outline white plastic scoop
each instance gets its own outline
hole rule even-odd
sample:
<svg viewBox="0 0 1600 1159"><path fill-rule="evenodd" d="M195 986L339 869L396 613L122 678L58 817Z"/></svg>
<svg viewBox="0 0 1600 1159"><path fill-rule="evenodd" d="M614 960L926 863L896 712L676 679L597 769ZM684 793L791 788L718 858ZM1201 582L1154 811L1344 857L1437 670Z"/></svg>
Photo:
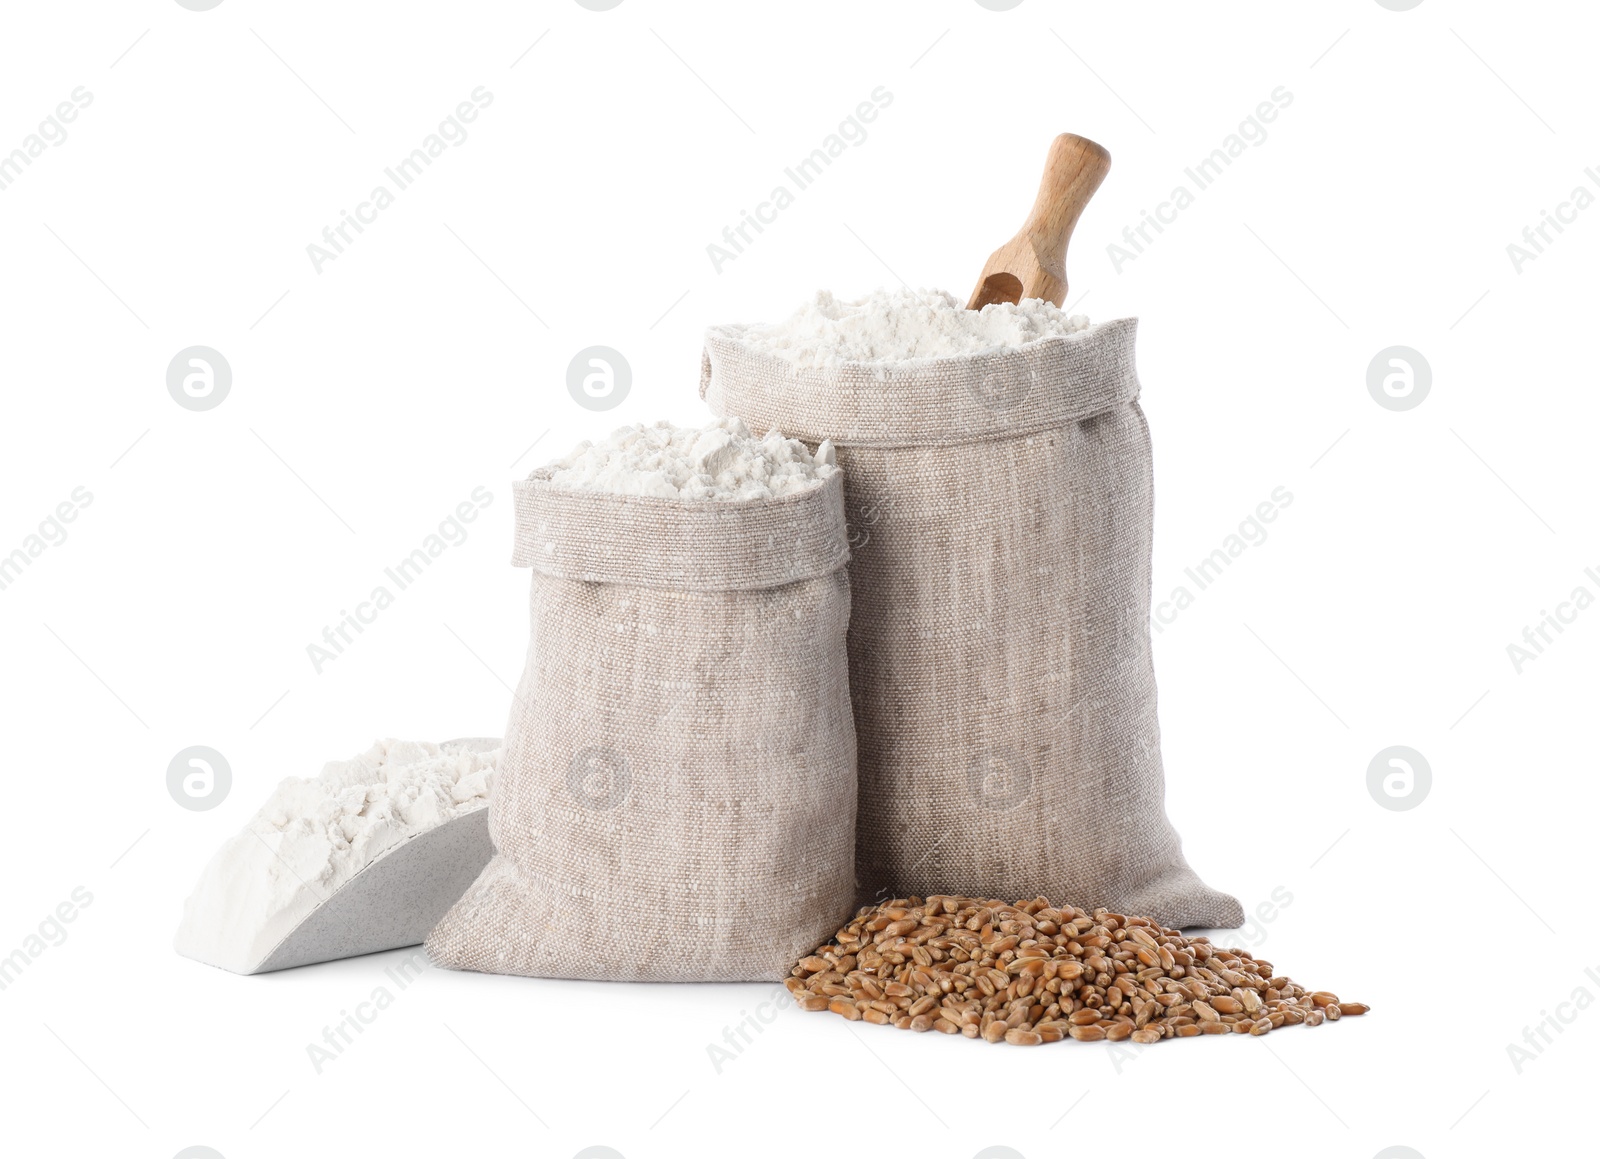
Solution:
<svg viewBox="0 0 1600 1159"><path fill-rule="evenodd" d="M357 956L418 944L475 880L492 857L493 847L488 834L488 807L483 806L422 831L390 847L324 898L310 897L291 912L279 912L250 942L251 949L237 948L224 954L180 930L178 952L240 974L257 974ZM442 753L487 752L501 745L495 738L465 738L441 743Z"/></svg>

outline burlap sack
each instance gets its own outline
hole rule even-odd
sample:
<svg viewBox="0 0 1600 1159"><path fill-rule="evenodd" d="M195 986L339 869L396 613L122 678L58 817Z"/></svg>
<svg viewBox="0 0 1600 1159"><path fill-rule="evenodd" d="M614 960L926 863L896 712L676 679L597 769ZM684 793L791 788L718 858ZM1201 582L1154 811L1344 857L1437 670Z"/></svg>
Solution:
<svg viewBox="0 0 1600 1159"><path fill-rule="evenodd" d="M1153 916L1169 926L1237 926L1243 919L1237 900L1207 887L1189 867L1166 815L1149 632L1152 531L1152 458L1134 364L1135 321L1129 318L1017 349L889 366L849 362L834 370L800 370L745 345L738 326L712 328L705 338L701 391L715 414L738 414L757 432L776 426L792 438L833 440L844 472L854 600L849 648L859 767L857 878L868 895L952 893L1017 900L1043 894L1053 901Z"/></svg>
<svg viewBox="0 0 1600 1159"><path fill-rule="evenodd" d="M516 486L516 565L532 568L531 641L507 727L501 771L490 801L489 831L498 852L489 866L428 937L427 950L440 966L489 972L597 980L746 981L779 979L852 914L856 772L845 641L850 605L841 478L771 501L682 501L575 491L554 487L543 469Z"/></svg>

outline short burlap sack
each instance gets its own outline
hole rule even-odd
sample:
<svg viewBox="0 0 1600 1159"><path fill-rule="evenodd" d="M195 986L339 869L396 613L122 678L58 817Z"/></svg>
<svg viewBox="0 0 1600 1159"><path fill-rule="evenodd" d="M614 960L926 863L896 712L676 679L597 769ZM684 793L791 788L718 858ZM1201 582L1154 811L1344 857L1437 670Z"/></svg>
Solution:
<svg viewBox="0 0 1600 1159"><path fill-rule="evenodd" d="M544 468L516 486L516 564L532 569L531 636L524 674L514 698L488 822L497 855L425 943L434 961L445 967L541 977L655 981L776 981L851 915L854 896L855 743L847 676L848 550L840 474L799 492L768 500L691 502L556 488Z"/></svg>
<svg viewBox="0 0 1600 1159"><path fill-rule="evenodd" d="M1056 902L1152 916L1169 926L1237 926L1243 917L1236 899L1207 887L1189 867L1167 816L1149 633L1152 533L1152 455L1134 366L1135 320L1125 319L1013 349L895 364L844 363L833 369L801 369L746 345L737 326L712 328L706 335L701 389L713 412L809 441L833 439L844 474L852 553L851 683L859 747L858 878L866 896L949 893L1016 900L1043 895Z"/></svg>

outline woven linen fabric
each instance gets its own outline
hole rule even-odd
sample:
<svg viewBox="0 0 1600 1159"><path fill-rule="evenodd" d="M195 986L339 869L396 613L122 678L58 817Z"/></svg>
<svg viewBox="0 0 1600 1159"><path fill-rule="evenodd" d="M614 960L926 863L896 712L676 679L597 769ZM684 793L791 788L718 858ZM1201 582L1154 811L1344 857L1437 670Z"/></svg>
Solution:
<svg viewBox="0 0 1600 1159"><path fill-rule="evenodd" d="M516 486L516 564L532 569L531 634L525 669L511 708L500 774L491 794L489 828L497 853L473 886L431 932L425 946L436 964L453 968L541 977L652 981L776 981L850 917L854 898L856 766L846 647L850 602L841 476L769 501L684 501L577 491L554 486L544 468Z"/></svg>
<svg viewBox="0 0 1600 1159"><path fill-rule="evenodd" d="M1153 507L1151 449L1134 362L1136 320L1124 319L1012 349L894 364L844 363L829 369L801 369L745 344L737 325L707 331L700 389L714 412L810 441L833 439L844 472L853 599L849 649L859 766L857 875L865 897L949 894L1052 901L1153 917L1169 926L1239 926L1243 917L1238 901L1205 885L1187 864L1166 813L1149 630Z"/></svg>

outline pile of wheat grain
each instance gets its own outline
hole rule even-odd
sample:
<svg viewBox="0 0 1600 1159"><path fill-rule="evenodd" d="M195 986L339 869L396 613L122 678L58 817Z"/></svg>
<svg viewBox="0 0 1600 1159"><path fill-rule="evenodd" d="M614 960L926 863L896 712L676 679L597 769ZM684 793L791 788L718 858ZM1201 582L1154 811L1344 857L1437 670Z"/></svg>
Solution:
<svg viewBox="0 0 1600 1159"><path fill-rule="evenodd" d="M902 899L863 909L832 940L799 962L785 983L802 1008L917 1031L931 1030L1029 1046L1063 1039L1156 1042L1164 1038L1229 1033L1262 1035L1282 1026L1302 1023L1313 1026L1370 1009L1325 991L1310 992L1243 951L1218 949L1203 937L1190 938L1146 918L1052 906L1043 898L1014 904L954 896Z"/></svg>

